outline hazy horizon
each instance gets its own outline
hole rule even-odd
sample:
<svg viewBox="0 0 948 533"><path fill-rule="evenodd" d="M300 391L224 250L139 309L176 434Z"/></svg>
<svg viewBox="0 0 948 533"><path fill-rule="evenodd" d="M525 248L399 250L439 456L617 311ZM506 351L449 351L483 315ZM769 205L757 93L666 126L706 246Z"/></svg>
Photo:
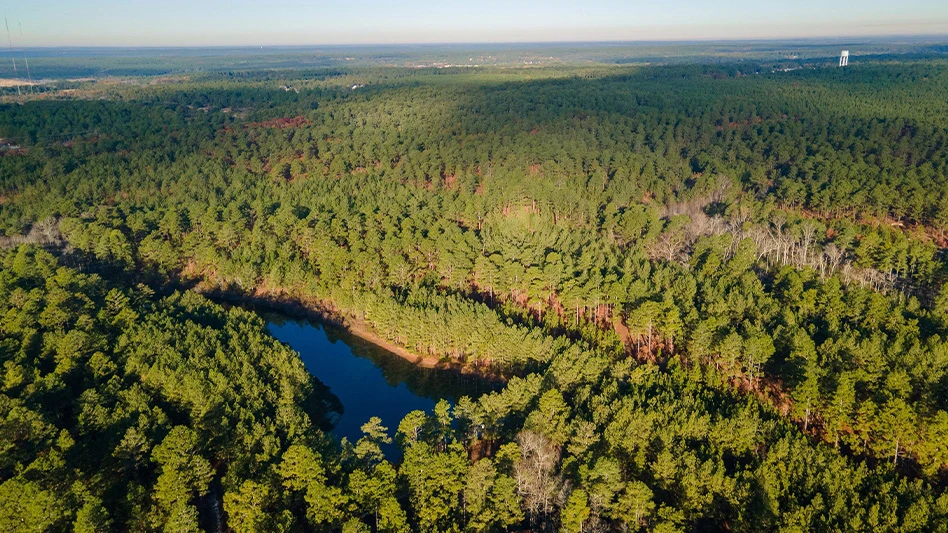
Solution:
<svg viewBox="0 0 948 533"><path fill-rule="evenodd" d="M937 34L847 35L819 37L750 38L720 39L716 38L620 40L506 41L405 42L325 43L243 44L180 44L130 45L56 45L18 46L14 42L14 50L59 50L78 49L101 50L151 50L174 49L206 50L283 49L355 48L420 47L430 48L439 47L455 47L462 49L469 47L488 47L553 46L557 45L572 46L580 46L587 45L600 46L669 45L707 44L776 43L827 45L836 40L841 45L853 42L858 43L862 42L869 43L906 40L913 42L937 41L948 40L948 32ZM7 52L0 47L0 56Z"/></svg>
<svg viewBox="0 0 948 533"><path fill-rule="evenodd" d="M5 12L14 48L80 47L197 47L397 45L505 44L727 41L939 36L948 34L948 2L913 0L896 3L873 0L854 7L811 0L793 2L715 2L689 0L668 6L639 1L596 0L580 4L558 0L506 2L491 0L475 4L455 1L414 0L397 4L380 0L357 0L343 4L297 0L281 0L262 5L245 0L213 0L199 4L177 0L161 2L103 0L82 3L49 0L9 6Z"/></svg>

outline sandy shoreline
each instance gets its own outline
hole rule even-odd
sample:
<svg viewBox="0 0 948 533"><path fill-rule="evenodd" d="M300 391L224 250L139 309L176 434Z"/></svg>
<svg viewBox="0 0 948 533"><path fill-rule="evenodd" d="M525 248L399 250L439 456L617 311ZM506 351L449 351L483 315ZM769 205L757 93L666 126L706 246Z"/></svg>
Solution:
<svg viewBox="0 0 948 533"><path fill-rule="evenodd" d="M405 348L397 345L386 340L377 334L374 330L370 329L368 325L356 323L355 321L344 321L340 327L355 336L387 351L393 353L417 366L424 368L440 368L445 366L439 359L429 356L425 356L412 352ZM457 366L463 371L464 366L453 363L447 366Z"/></svg>
<svg viewBox="0 0 948 533"><path fill-rule="evenodd" d="M308 302L279 293L267 292L250 295L239 295L223 291L218 288L202 287L200 284L190 289L214 301L225 301L232 304L247 304L289 315L328 324L341 329L358 338L393 354L421 368L453 370L463 374L473 374L482 376L486 379L503 379L498 375L485 372L465 364L443 361L435 357L418 354L383 338L367 324L359 320L341 315L323 302Z"/></svg>

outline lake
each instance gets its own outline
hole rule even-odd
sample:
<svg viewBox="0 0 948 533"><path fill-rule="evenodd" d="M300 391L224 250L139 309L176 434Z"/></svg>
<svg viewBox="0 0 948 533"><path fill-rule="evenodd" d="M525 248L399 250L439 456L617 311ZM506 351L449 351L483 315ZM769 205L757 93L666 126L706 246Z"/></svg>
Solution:
<svg viewBox="0 0 948 533"><path fill-rule="evenodd" d="M420 367L340 328L315 322L290 318L282 315L264 314L270 333L299 353L307 369L337 397L342 406L342 413L331 432L339 437L346 437L353 443L362 436L361 427L371 416L378 416L393 438L399 423L406 414L414 410L431 411L439 399L446 399L453 404L464 395L475 397L498 388L497 383L448 369L429 369ZM383 450L389 457L398 456L398 450L392 445Z"/></svg>

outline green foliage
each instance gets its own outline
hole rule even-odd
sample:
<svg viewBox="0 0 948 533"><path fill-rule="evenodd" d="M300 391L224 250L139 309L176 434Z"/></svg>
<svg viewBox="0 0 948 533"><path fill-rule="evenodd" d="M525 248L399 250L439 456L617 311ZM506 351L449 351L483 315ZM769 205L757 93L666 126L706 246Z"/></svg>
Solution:
<svg viewBox="0 0 948 533"><path fill-rule="evenodd" d="M576 490L571 492L566 504L562 511L560 532L565 533L581 533L583 530L583 524L588 518L590 514L590 510L587 503L587 494L582 490Z"/></svg>
<svg viewBox="0 0 948 533"><path fill-rule="evenodd" d="M466 485L463 493L464 513L468 518L467 530L477 532L490 531L509 528L523 520L523 516L516 490L516 483L511 477L498 473L491 459L481 459L471 465L467 475Z"/></svg>
<svg viewBox="0 0 948 533"><path fill-rule="evenodd" d="M281 506L270 493L269 471L292 441L319 441L318 432L300 406L311 393L310 379L298 357L266 334L262 320L242 310L225 310L196 295L176 293L161 299L145 288L111 286L98 277L59 266L52 256L35 248L23 247L5 253L0 260L1 317L0 356L5 374L0 402L0 521L5 531L62 530L70 524L78 531L103 531L126 527L175 531L198 530L199 507L222 490L225 511L232 515L235 529L254 530L280 522Z"/></svg>
<svg viewBox="0 0 948 533"><path fill-rule="evenodd" d="M5 480L0 486L0 525L5 531L18 532L41 532L52 528L60 521L66 518L66 512L56 495L42 488L38 483L13 477ZM84 521L77 524L77 528L85 526Z"/></svg>
<svg viewBox="0 0 948 533"><path fill-rule="evenodd" d="M906 80L944 77L944 64L874 66L846 81L815 72L799 81L824 98L802 102L771 75L715 80L681 68L640 69L589 80L570 77L498 86L473 74L391 81L354 96L333 87L275 96L235 81L221 84L210 95L185 87L140 97L151 106L142 110L117 102L36 102L13 110L0 126L27 139L53 109L64 123L80 123L90 115L116 141L52 147L0 159L4 175L0 221L13 233L29 228L31 240L63 238L110 275L131 269L160 281L202 281L207 288L239 294L259 292L319 302L416 354L505 371L528 372L557 361L564 387L598 369L592 348L625 347L644 361L679 357L717 386L760 392L780 383L793 417L831 442L869 456L907 458L934 474L945 464L931 439L946 408L944 397L948 331L936 292L944 271L932 233L852 222L886 216L933 224L933 201L943 153L937 149L945 128L892 102L918 86ZM879 113L839 114L833 98L856 79ZM900 437L880 429L896 410L905 402L905 418L920 428ZM156 124L176 135L129 135L125 123ZM82 341L76 335L63 342L57 365L75 365L74 350ZM106 130L100 117L118 113L131 118ZM888 194L894 176L906 176L905 194ZM51 309L43 319L55 328L59 309ZM290 179L270 175L290 164ZM246 107L245 119L223 110ZM579 349L571 360L556 355Z"/></svg>
<svg viewBox="0 0 948 533"><path fill-rule="evenodd" d="M68 268L37 248L24 246L4 252L0 280L0 528L11 531L198 530L219 502L233 531L496 531L519 527L537 530L944 531L948 510L942 484L948 461L948 308L940 243L948 221L946 92L948 67L938 60L790 73L740 72L695 66L516 72L367 70L368 90L344 90L352 73L317 72L301 92L272 91L270 74L206 78L169 87L127 89L128 100L44 100L0 107L0 133L28 148L0 159L0 246L36 241L62 253ZM361 440L336 448L314 428L311 379L296 355L266 335L261 319L238 309L225 310L190 292L159 296L139 280L162 291L182 281L235 296L272 296L317 304L419 355L514 375L502 391L407 415L393 437L405 452L402 465L387 463L380 449L392 439L378 419L368 420Z"/></svg>
<svg viewBox="0 0 948 533"><path fill-rule="evenodd" d="M444 451L438 452L426 443L416 442L406 449L403 464L400 471L409 489L411 506L419 531L438 532L460 531L460 495L464 489L464 483L468 468L468 460L460 446L454 445Z"/></svg>

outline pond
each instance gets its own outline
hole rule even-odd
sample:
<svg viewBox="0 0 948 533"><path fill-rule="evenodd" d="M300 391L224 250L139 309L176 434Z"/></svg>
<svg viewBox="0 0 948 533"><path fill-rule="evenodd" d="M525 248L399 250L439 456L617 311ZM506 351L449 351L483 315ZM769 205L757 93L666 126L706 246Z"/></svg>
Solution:
<svg viewBox="0 0 948 533"><path fill-rule="evenodd" d="M500 387L497 383L450 369L434 369L422 368L390 352L335 326L273 314L264 314L270 333L299 353L307 369L339 399L342 411L332 430L337 437L346 437L353 443L362 436L361 426L373 416L378 416L393 438L401 419L412 410L431 411L439 399L446 399L453 404L464 395L475 397ZM393 444L383 451L391 457L399 455Z"/></svg>

